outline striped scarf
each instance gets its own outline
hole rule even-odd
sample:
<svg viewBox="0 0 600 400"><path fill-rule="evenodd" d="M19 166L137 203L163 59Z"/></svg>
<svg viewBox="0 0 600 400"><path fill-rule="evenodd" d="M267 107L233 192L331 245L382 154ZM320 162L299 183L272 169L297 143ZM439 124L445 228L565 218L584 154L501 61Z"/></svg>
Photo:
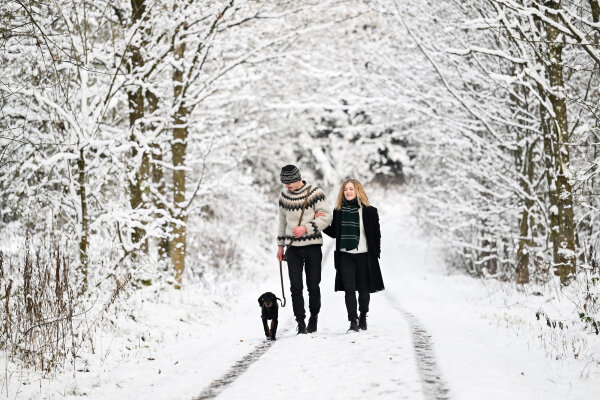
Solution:
<svg viewBox="0 0 600 400"><path fill-rule="evenodd" d="M360 236L359 206L357 198L352 199L354 200L348 201L344 199L341 209L342 213L341 224L341 238L340 247L341 249L350 250L357 249L359 244Z"/></svg>

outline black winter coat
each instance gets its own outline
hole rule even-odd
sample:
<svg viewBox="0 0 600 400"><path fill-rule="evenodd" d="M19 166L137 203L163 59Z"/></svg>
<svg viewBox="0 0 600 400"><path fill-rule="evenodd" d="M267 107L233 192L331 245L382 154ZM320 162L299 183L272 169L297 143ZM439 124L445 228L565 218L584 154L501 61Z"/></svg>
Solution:
<svg viewBox="0 0 600 400"><path fill-rule="evenodd" d="M371 206L363 206L362 212L363 224L367 241L368 253L369 291L373 293L384 289L384 286L379 261L381 250L381 237L379 219L378 213L376 208ZM341 210L335 209L333 212L333 217L331 225L322 231L327 235L336 239L336 249L334 253L334 264L336 269L335 286L335 291L344 291L340 268L340 255L341 225Z"/></svg>

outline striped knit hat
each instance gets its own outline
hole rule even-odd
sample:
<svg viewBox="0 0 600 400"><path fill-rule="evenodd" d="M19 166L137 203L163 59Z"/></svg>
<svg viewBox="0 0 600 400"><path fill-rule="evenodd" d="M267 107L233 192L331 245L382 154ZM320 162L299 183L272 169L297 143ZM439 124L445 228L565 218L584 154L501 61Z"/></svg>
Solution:
<svg viewBox="0 0 600 400"><path fill-rule="evenodd" d="M287 165L282 168L280 175L281 182L284 184L288 184L302 180L301 179L301 175L299 169L293 165Z"/></svg>

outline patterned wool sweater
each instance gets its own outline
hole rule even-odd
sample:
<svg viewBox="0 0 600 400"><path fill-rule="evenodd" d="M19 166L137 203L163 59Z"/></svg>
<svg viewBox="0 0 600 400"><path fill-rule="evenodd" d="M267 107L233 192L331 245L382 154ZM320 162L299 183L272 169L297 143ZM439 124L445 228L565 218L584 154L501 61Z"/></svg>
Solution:
<svg viewBox="0 0 600 400"><path fill-rule="evenodd" d="M323 190L316 186L312 186L310 192L301 224L306 227L307 231L302 237L293 240L292 246L304 246L316 244L323 244L321 231L330 225L332 218L332 212L327 204ZM282 191L279 197L279 226L277 239L277 243L280 247L289 243L293 237L292 231L298 224L307 189L309 185L303 180L304 186L298 190L292 191L286 189ZM323 212L325 215L318 218L314 218L317 211Z"/></svg>

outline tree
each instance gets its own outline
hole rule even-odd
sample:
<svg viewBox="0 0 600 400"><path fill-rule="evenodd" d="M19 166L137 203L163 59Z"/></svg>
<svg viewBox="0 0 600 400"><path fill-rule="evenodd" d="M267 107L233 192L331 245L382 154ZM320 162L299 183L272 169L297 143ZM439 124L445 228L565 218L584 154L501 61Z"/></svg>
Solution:
<svg viewBox="0 0 600 400"><path fill-rule="evenodd" d="M424 117L420 123L427 127L426 119L433 118L439 123L432 131L416 136L429 150L420 154L424 190L421 204L430 217L431 226L452 243L459 261L474 273L493 274L499 264L501 274L513 277L520 283L528 282L531 268L536 268L534 279L540 279L546 263L553 265L565 285L572 279L579 249L576 238L584 238L577 231L577 205L574 201L575 189L588 184L591 174L584 174L584 144L592 131L583 129L594 117L598 105L590 101L589 90L598 79L587 67L597 59L597 50L589 44L594 35L592 26L585 18L591 14L585 3L575 4L490 0L486 2L467 2L433 5L422 10L410 9L411 19L401 16L411 6L396 4L392 14L389 5L381 4L382 15L394 15L397 29L407 29L437 82L416 66L418 76L408 81L399 74L391 75L403 83L390 99L407 90L417 95L417 109ZM443 23L441 30L431 31L420 28ZM386 65L388 60L381 58L377 62ZM586 198L581 204L588 204L593 198Z"/></svg>

